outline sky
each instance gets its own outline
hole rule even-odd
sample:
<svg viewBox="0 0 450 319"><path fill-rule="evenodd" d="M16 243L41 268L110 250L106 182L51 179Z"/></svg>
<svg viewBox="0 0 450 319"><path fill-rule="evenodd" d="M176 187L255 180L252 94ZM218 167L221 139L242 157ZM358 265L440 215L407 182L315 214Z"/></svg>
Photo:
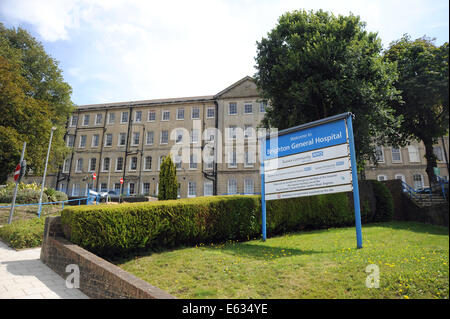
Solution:
<svg viewBox="0 0 450 319"><path fill-rule="evenodd" d="M72 100L76 105L207 95L213 95L246 76L253 76L255 72L256 43L275 27L280 16L289 11L304 9L329 11L336 15L357 14L366 24L366 30L378 33L384 48L407 32L413 39L425 36L436 38L436 45L449 41L449 4L448 0L273 0L157 0L0 0L0 21L7 27L22 27L42 43L47 53L58 61L65 81L73 88Z"/></svg>

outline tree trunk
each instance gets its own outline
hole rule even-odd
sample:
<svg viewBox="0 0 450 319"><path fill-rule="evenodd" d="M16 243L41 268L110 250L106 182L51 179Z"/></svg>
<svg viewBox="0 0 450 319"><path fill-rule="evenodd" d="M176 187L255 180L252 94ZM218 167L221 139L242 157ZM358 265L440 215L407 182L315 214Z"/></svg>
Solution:
<svg viewBox="0 0 450 319"><path fill-rule="evenodd" d="M433 151L433 144L432 140L423 140L423 142L425 146L425 150L426 152L425 157L427 161L426 173L427 173L430 185L430 187L436 183L437 179L433 168L437 166L436 157Z"/></svg>

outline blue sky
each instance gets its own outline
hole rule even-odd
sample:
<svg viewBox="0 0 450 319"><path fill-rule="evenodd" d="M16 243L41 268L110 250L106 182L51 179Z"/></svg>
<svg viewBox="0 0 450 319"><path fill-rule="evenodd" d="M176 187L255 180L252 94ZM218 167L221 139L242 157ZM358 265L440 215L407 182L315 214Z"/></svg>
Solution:
<svg viewBox="0 0 450 319"><path fill-rule="evenodd" d="M256 43L276 25L278 17L288 11L299 9L314 10L321 9L332 12L336 15L353 13L366 22L368 31L377 32L385 48L393 41L408 33L414 39L425 35L436 38L436 44L440 45L449 40L449 2L445 0L371 0L319 0L309 1L295 0L193 0L189 1L99 0L0 0L0 21L8 27L21 27L26 29L43 44L47 52L58 61L65 80L73 89L72 100L79 105L88 104L214 94L247 75L253 76L255 72Z"/></svg>

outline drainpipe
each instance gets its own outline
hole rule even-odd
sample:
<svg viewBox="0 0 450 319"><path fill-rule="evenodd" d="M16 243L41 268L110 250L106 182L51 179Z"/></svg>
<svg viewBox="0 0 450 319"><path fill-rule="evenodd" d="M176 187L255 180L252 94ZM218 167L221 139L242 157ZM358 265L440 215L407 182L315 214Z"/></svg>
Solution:
<svg viewBox="0 0 450 319"><path fill-rule="evenodd" d="M131 126L132 112L133 108L130 104L129 112L128 125L127 133L127 137L124 154L123 171L123 185L125 185L126 169L127 156L129 152L128 151L130 136ZM121 196L122 194L123 196L123 191L124 187L122 186Z"/></svg>
<svg viewBox="0 0 450 319"><path fill-rule="evenodd" d="M97 176L96 187L97 191L99 191L99 179L101 172L102 155L103 151L104 143L104 139L106 131L106 125L108 110L106 110L105 113L105 115L102 133L102 140L100 148L99 164L98 166L99 168ZM111 166L111 158L110 161L109 166Z"/></svg>
<svg viewBox="0 0 450 319"><path fill-rule="evenodd" d="M214 160L213 173L214 177L213 190L213 195L217 195L217 182L218 177L217 170L218 169L217 162L217 158L218 150L217 152L218 144L218 140L216 134L218 131L218 119L219 115L218 108L218 104L217 100L214 100L215 108L215 135L214 146L215 144L214 153Z"/></svg>
<svg viewBox="0 0 450 319"><path fill-rule="evenodd" d="M143 150L144 146L145 130L145 125L143 125L143 128L142 133L143 133L140 143L141 141L141 148L140 152L141 154L139 171L138 188L138 195L141 194L141 193L143 190L141 186L141 177L143 168L142 163L143 165Z"/></svg>

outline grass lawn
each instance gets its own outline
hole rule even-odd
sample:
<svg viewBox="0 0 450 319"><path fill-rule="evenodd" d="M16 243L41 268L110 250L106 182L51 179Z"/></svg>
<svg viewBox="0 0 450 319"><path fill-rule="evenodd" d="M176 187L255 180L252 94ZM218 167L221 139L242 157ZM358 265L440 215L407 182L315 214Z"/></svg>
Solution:
<svg viewBox="0 0 450 319"><path fill-rule="evenodd" d="M32 219L31 218L37 217L38 205L31 205L29 206L15 206L14 211L13 217L12 221ZM55 204L53 205L43 205L42 207L41 216L45 216L52 215L56 213L61 211L62 204ZM8 224L8 221L10 212L10 208L9 207L5 208L0 208L0 225L4 225ZM11 205L11 203L0 203L0 206L4 206ZM16 205L21 205L20 203Z"/></svg>
<svg viewBox="0 0 450 319"><path fill-rule="evenodd" d="M225 299L242 298L271 298L290 299L313 298L323 299L336 298L449 298L449 239L448 228L409 222L391 222L377 224L363 225L363 249L356 249L356 236L355 227L304 232L269 238L264 243L260 239L240 243L234 242L204 245L167 251L115 262L118 266L179 298L221 298ZM372 264L378 265L380 277L379 288L366 288L366 267Z"/></svg>

